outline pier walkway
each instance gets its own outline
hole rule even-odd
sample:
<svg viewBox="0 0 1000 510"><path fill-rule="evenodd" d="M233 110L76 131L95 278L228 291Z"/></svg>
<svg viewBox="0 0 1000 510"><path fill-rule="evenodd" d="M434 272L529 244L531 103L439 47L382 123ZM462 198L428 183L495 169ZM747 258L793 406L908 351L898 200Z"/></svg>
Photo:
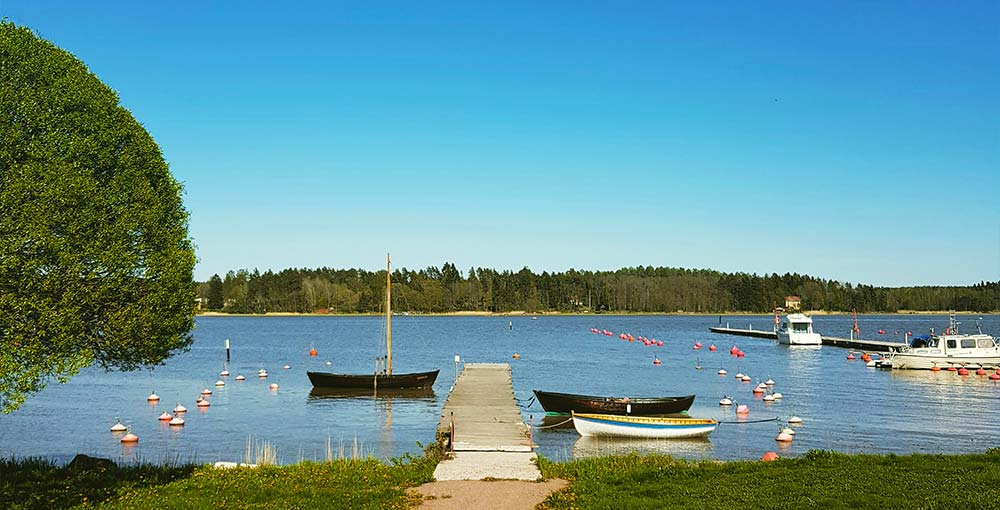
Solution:
<svg viewBox="0 0 1000 510"><path fill-rule="evenodd" d="M447 449L454 452L451 459L440 462L435 470L434 476L437 481L452 480L511 479L522 480L539 480L541 475L536 464L528 427L525 423L514 397L510 364L466 363L445 403L438 427L438 436L451 436L444 444ZM454 436L450 435L454 423Z"/></svg>
<svg viewBox="0 0 1000 510"><path fill-rule="evenodd" d="M889 352L891 347L903 346L904 344L900 342L881 341L856 338L855 339L827 336L821 335L822 344L831 346L875 352ZM775 332L768 330L741 329L725 327L710 327L709 330L714 333L748 337L763 338L777 340L777 336Z"/></svg>

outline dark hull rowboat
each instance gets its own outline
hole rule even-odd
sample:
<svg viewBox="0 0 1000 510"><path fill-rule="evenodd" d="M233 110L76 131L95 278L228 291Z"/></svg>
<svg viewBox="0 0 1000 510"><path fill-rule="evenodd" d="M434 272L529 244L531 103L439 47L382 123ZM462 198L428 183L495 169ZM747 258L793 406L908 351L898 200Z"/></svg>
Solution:
<svg viewBox="0 0 1000 510"><path fill-rule="evenodd" d="M680 413L689 409L695 399L695 395L668 397L642 397L638 398L593 396L550 392L534 390L537 401L548 412L571 413L569 412L621 415L660 415Z"/></svg>
<svg viewBox="0 0 1000 510"><path fill-rule="evenodd" d="M326 388L380 390L387 389L416 389L431 388L440 370L434 370L427 372L388 375L362 374L356 375L306 371L310 381L315 388Z"/></svg>

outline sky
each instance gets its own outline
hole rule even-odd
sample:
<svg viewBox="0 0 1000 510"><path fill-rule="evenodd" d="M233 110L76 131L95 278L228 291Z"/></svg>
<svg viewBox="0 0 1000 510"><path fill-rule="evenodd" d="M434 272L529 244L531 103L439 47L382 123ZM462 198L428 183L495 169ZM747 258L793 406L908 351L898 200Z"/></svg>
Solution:
<svg viewBox="0 0 1000 510"><path fill-rule="evenodd" d="M67 2L0 0L0 14L74 54L111 88L158 142L175 178L183 183L200 281L232 269L279 270L292 267L382 268L390 251L394 266L415 269L452 261L461 269L604 270L650 265L764 274L792 272L873 285L966 285L1000 279L1000 2L221 2Z"/></svg>

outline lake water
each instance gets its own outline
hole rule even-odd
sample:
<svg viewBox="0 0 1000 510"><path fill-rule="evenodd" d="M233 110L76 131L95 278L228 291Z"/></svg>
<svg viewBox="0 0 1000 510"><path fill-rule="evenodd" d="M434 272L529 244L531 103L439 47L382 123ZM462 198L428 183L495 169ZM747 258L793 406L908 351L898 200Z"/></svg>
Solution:
<svg viewBox="0 0 1000 510"><path fill-rule="evenodd" d="M580 438L572 428L535 430L539 453L557 459L631 451L660 452L687 458L747 459L773 449L786 456L800 455L812 448L851 452L977 452L1000 445L1000 385L974 375L964 377L948 372L874 370L859 361L848 362L846 349L777 346L773 341L711 334L707 328L720 324L717 316L626 316L432 317L400 316L393 319L394 371L409 372L441 368L433 396L418 398L324 398L312 396L306 370L370 373L382 341L383 319L378 317L197 317L193 348L153 370L112 374L91 367L65 384L54 383L9 415L0 415L0 457L40 456L63 463L79 452L123 461L170 462L239 461L249 440L273 444L280 463L325 459L328 439L334 453L350 456L354 448L383 459L419 451L418 442L430 443L455 374L454 355L470 362L510 362L516 397L528 402L532 389L625 396L698 395L689 415L735 422L734 411L717 405L724 394L750 406L749 421L797 415L805 419L792 444L780 447L775 441L777 423L723 423L706 441L591 441ZM947 327L947 316L880 315L859 317L863 338L900 339L906 330L919 334ZM734 381L737 371L751 375L755 381L773 378L784 399L771 405L754 398L751 385ZM847 337L851 326L850 316L817 316L814 329L823 334ZM770 329L771 316L726 316L721 321L737 328ZM184 428L170 428L156 419L179 402L189 408ZM140 437L138 444L127 448L108 430L117 416ZM664 347L647 347L617 339L620 331L664 341ZM225 364L224 341L231 339L232 356L225 388L213 386ZM1000 316L984 316L982 330L995 336L1000 334ZM208 410L196 409L195 400L203 388L213 389ZM544 412L535 404L523 413L538 425ZM960 317L963 332L974 332L975 317ZM162 397L158 405L147 405L146 396L154 390ZM747 355L739 360L727 351L737 344ZM588 332L591 327L614 331L614 338ZM256 377L260 367L270 372L267 380ZM691 348L697 340L706 346L698 352ZM238 373L248 377L243 382L233 380ZM654 354L664 362L654 367ZM313 345L319 356L307 355ZM717 376L720 367L730 374Z"/></svg>

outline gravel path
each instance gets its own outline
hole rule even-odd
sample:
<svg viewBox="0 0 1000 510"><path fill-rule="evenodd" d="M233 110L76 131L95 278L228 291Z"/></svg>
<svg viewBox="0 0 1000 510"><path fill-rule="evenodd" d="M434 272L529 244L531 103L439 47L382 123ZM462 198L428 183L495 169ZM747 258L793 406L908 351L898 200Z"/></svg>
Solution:
<svg viewBox="0 0 1000 510"><path fill-rule="evenodd" d="M428 483L415 488L425 499L419 509L424 510L532 510L552 493L566 486L567 481L559 479L551 479L544 482L533 482L509 480L487 481L442 481Z"/></svg>

